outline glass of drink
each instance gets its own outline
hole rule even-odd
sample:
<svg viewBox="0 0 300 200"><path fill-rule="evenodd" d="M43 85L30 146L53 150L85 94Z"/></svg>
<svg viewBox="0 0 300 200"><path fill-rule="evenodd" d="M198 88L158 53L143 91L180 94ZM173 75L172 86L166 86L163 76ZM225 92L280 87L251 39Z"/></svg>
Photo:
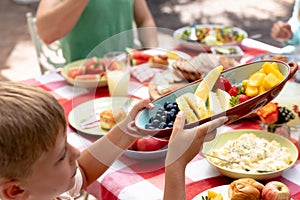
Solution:
<svg viewBox="0 0 300 200"><path fill-rule="evenodd" d="M128 89L130 77L130 73L129 70L130 66L127 58L127 54L124 52L117 51L115 52L111 52L107 53L104 55L107 77L108 85L110 96L115 97L127 97L128 95Z"/></svg>

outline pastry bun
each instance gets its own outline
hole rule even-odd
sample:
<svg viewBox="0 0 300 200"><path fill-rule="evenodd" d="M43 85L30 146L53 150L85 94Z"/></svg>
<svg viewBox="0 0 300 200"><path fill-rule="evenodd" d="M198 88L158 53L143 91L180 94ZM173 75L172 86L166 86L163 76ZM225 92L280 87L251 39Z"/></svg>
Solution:
<svg viewBox="0 0 300 200"><path fill-rule="evenodd" d="M246 200L244 199L251 200L260 200L261 194L262 188L263 190L264 185L258 182L254 179L250 178L242 178L237 180L236 180L231 183L228 190L228 196L230 200Z"/></svg>
<svg viewBox="0 0 300 200"><path fill-rule="evenodd" d="M107 130L111 129L115 124L116 123L113 116L112 110L106 110L100 113L100 127Z"/></svg>
<svg viewBox="0 0 300 200"><path fill-rule="evenodd" d="M149 60L150 64L151 62L151 67L162 68L168 67L169 63L168 60L168 56L164 55L156 55L152 56Z"/></svg>
<svg viewBox="0 0 300 200"><path fill-rule="evenodd" d="M114 114L112 110L106 110L100 113L100 127L104 129L109 130L118 122L123 121L121 120L125 119L126 115L125 111L122 109L118 109Z"/></svg>

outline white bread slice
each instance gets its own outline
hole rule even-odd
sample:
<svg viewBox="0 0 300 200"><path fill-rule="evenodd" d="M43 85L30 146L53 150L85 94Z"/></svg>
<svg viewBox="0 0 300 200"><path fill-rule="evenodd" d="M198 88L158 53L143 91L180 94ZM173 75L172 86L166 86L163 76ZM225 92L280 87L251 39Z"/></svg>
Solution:
<svg viewBox="0 0 300 200"><path fill-rule="evenodd" d="M223 69L223 67L224 66L220 65L209 72L199 84L195 92L195 94L199 97L205 102L207 101L208 95L209 93L212 89L219 77Z"/></svg>
<svg viewBox="0 0 300 200"><path fill-rule="evenodd" d="M191 123L197 121L198 121L198 119L196 115L192 109L191 109L189 105L185 99L183 95L181 96L179 96L176 100L177 103L180 110L184 112L185 112L186 118L187 123Z"/></svg>
<svg viewBox="0 0 300 200"><path fill-rule="evenodd" d="M187 93L183 95L186 101L189 105L192 110L193 110L199 120L200 119L207 117L208 113L206 106L204 101L194 94L192 93Z"/></svg>
<svg viewBox="0 0 300 200"><path fill-rule="evenodd" d="M220 101L216 93L211 91L210 90L208 97L208 110L211 115L213 115L223 112L224 110L221 105Z"/></svg>
<svg viewBox="0 0 300 200"><path fill-rule="evenodd" d="M217 95L219 99L221 105L223 109L223 110L227 110L233 106L230 103L230 99L231 97L229 93L221 89L217 89L216 92Z"/></svg>

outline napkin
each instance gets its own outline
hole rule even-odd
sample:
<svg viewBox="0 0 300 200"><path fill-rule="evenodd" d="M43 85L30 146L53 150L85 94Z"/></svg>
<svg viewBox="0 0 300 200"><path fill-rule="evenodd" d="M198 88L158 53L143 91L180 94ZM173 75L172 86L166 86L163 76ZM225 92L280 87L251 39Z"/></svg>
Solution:
<svg viewBox="0 0 300 200"><path fill-rule="evenodd" d="M137 66L131 68L130 71L131 76L138 80L138 81L142 83L145 82L149 81L153 78L156 73L159 73L163 70L161 69L155 68L151 68L147 62L146 64L144 64Z"/></svg>

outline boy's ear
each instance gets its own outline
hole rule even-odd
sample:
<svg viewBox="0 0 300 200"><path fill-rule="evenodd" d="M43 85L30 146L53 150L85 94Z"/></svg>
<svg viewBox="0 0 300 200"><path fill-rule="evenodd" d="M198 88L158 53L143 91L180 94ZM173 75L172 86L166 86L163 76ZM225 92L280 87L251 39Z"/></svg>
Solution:
<svg viewBox="0 0 300 200"><path fill-rule="evenodd" d="M26 197L28 197L27 193L20 187L20 183L18 181L14 180L8 180L1 184L0 189L1 187L1 194L4 199L13 200L22 199L26 199Z"/></svg>

